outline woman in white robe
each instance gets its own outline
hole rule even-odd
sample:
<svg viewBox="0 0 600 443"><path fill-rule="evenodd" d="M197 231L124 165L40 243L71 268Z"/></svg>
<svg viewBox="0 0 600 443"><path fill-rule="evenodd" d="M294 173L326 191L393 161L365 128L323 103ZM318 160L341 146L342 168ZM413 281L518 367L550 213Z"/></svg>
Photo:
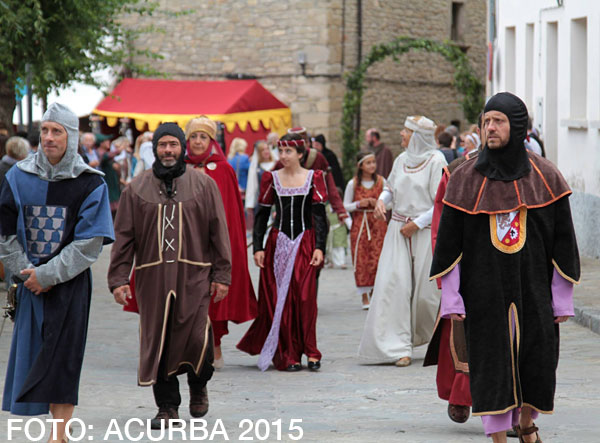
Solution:
<svg viewBox="0 0 600 443"><path fill-rule="evenodd" d="M379 198L375 210L376 217L384 218L386 207L391 205L392 212L379 262L372 299L359 349L359 357L371 363L385 363L394 362L401 367L411 365L412 348L428 343L431 337L439 305L439 296L435 283L428 280L432 257L430 227L435 196L446 161L443 155L437 148L434 137L435 123L424 116L408 116L405 122L402 145L407 150L397 157L384 189Z"/></svg>

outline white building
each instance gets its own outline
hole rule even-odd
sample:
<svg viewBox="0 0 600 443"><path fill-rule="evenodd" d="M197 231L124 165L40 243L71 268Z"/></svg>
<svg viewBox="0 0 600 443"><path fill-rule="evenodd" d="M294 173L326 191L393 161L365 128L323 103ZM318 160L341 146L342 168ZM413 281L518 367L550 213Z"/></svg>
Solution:
<svg viewBox="0 0 600 443"><path fill-rule="evenodd" d="M513 92L525 101L536 126L542 133L548 158L557 164L574 192L571 201L580 251L584 255L600 258L600 233L598 229L600 217L600 0L488 0L489 10L488 35L494 49L488 85L488 94L504 91Z"/></svg>

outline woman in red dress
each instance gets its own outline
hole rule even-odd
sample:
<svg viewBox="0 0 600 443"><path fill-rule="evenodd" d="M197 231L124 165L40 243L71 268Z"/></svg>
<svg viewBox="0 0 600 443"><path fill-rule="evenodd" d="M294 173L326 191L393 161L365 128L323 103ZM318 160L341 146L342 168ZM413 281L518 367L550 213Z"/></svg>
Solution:
<svg viewBox="0 0 600 443"><path fill-rule="evenodd" d="M350 233L355 280L358 293L362 295L362 303L363 309L369 309L370 295L373 289L379 259L387 229L387 225L385 221L375 219L374 210L377 200L383 189L384 179L376 173L376 159L374 154L362 152L357 155L357 174L347 185L344 195L344 206L347 211L352 214L352 225Z"/></svg>
<svg viewBox="0 0 600 443"><path fill-rule="evenodd" d="M327 234L327 225L324 204L327 198L326 187L322 171L307 170L299 165L305 150L304 140L296 134L287 134L278 143L282 170L264 173L261 182L259 201L260 207L256 215L254 229L254 260L261 269L259 287L258 317L238 345L239 349L253 355L260 354L258 365L261 370L266 370L272 361L278 370L297 371L302 369L301 358L304 353L308 358L308 369L315 371L319 369L321 357L316 341L316 322L317 318L316 281L317 270L322 266ZM276 218L263 250L263 241L273 203L276 207Z"/></svg>
<svg viewBox="0 0 600 443"><path fill-rule="evenodd" d="M232 255L232 280L227 297L221 301L210 305L209 314L213 330L215 346L214 366L218 369L224 365L221 348L221 338L228 333L228 320L238 324L255 318L257 313L257 304L248 269L246 230L244 212L236 175L234 170L229 164L216 140L216 123L205 116L200 116L189 121L185 131L188 142L185 161L191 167L198 171L205 173L215 180L221 194L225 210Z"/></svg>

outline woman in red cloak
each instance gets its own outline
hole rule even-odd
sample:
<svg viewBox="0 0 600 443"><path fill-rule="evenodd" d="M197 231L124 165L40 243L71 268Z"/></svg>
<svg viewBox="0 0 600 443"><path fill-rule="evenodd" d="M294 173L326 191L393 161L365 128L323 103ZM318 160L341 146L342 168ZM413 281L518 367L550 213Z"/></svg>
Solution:
<svg viewBox="0 0 600 443"><path fill-rule="evenodd" d="M257 314L257 302L248 270L246 234L244 211L235 172L228 162L216 140L217 124L206 116L200 116L189 121L185 131L187 142L186 163L191 167L210 176L216 183L220 191L225 209L232 254L232 280L227 297L221 301L210 305L209 314L213 330L215 345L215 369L223 366L221 347L221 338L228 333L227 322L242 323L255 318Z"/></svg>

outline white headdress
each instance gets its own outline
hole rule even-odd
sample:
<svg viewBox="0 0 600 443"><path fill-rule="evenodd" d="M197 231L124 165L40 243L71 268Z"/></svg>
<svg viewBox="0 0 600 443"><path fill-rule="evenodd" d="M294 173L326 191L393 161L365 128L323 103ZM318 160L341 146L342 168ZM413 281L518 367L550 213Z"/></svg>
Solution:
<svg viewBox="0 0 600 443"><path fill-rule="evenodd" d="M437 146L434 135L436 127L435 123L431 120L423 116L408 116L405 121L404 126L408 129L412 130L413 132L406 151L407 158L406 163L409 167L416 167L429 158L433 153L437 152Z"/></svg>

